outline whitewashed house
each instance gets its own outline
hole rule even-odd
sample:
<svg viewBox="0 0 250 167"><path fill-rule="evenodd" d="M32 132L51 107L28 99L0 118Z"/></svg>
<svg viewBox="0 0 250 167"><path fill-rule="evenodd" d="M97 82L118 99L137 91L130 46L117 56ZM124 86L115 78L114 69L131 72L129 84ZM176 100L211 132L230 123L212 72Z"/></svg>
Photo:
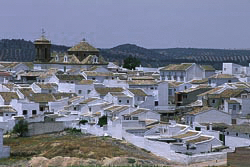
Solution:
<svg viewBox="0 0 250 167"><path fill-rule="evenodd" d="M55 83L39 83L35 82L37 83L33 83L31 86L34 91L34 92L39 93L57 93L58 89L58 85Z"/></svg>
<svg viewBox="0 0 250 167"><path fill-rule="evenodd" d="M167 66L160 69L160 74L161 80L174 80L180 82L187 82L196 79L201 79L205 76L203 76L203 72L204 70L198 65L194 63L183 63L181 64L171 64Z"/></svg>
<svg viewBox="0 0 250 167"><path fill-rule="evenodd" d="M231 124L232 120L232 118L230 114L222 111L216 110L218 109L204 107L204 108L197 109L190 112L186 114L185 119L187 125L191 125L195 122L200 123L220 123Z"/></svg>
<svg viewBox="0 0 250 167"><path fill-rule="evenodd" d="M109 92L103 99L108 102L110 103L114 103L116 105L129 105L133 107L134 105L133 96L128 95L122 92Z"/></svg>

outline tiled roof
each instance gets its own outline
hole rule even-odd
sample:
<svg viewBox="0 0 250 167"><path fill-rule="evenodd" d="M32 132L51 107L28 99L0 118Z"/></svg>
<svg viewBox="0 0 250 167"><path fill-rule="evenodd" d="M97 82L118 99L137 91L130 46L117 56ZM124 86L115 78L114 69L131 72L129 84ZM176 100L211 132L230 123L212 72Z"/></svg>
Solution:
<svg viewBox="0 0 250 167"><path fill-rule="evenodd" d="M170 81L169 83L168 81L168 86L171 88L175 88L184 83L182 82Z"/></svg>
<svg viewBox="0 0 250 167"><path fill-rule="evenodd" d="M111 95L117 97L129 97L129 96L121 92L110 92Z"/></svg>
<svg viewBox="0 0 250 167"><path fill-rule="evenodd" d="M187 114L194 115L207 111L214 109L215 108L209 107L203 107L201 108L196 108L196 109L192 111L187 113Z"/></svg>
<svg viewBox="0 0 250 167"><path fill-rule="evenodd" d="M8 103L13 99L19 99L19 97L16 92L0 92L0 96L4 99L4 101Z"/></svg>
<svg viewBox="0 0 250 167"><path fill-rule="evenodd" d="M215 71L215 68L213 66L209 65L201 65L201 68L205 70L206 71Z"/></svg>
<svg viewBox="0 0 250 167"><path fill-rule="evenodd" d="M135 111L130 113L129 115L132 115L130 116L135 115L142 113L150 111L149 109L141 108L139 109L138 109Z"/></svg>
<svg viewBox="0 0 250 167"><path fill-rule="evenodd" d="M2 85L10 89L11 89L17 86L18 85L16 85L12 83L6 83L8 84L3 83Z"/></svg>
<svg viewBox="0 0 250 167"><path fill-rule="evenodd" d="M36 77L44 74L44 71L28 71L30 72L25 73L27 72L22 73L21 76L35 76Z"/></svg>
<svg viewBox="0 0 250 167"><path fill-rule="evenodd" d="M56 63L71 64L81 64L81 63L78 58L74 55L60 54L56 54L56 56L52 56L54 57L50 60L50 63ZM67 61L64 61L65 56L67 57Z"/></svg>
<svg viewBox="0 0 250 167"><path fill-rule="evenodd" d="M55 83L35 83L36 85L43 89L49 89L54 88L59 86Z"/></svg>
<svg viewBox="0 0 250 167"><path fill-rule="evenodd" d="M197 138L185 141L188 143L193 143L193 144L201 142L207 141L212 139L212 137L204 136L206 135L202 135Z"/></svg>
<svg viewBox="0 0 250 167"><path fill-rule="evenodd" d="M87 64L85 65L89 64L87 65L97 64L95 65L102 64L108 64L107 60L106 62L105 60L102 56L98 56L98 62L97 63L93 63L93 60L94 56L97 56L95 55L90 55L88 56L80 62L83 64Z"/></svg>
<svg viewBox="0 0 250 167"><path fill-rule="evenodd" d="M51 94L37 93L33 93L35 94L32 94L29 96L28 97L29 100L32 101L39 103L44 103L51 102L55 101L55 99L53 95Z"/></svg>
<svg viewBox="0 0 250 167"><path fill-rule="evenodd" d="M93 101L97 100L99 98L90 98L86 99L79 103L82 104L86 104Z"/></svg>
<svg viewBox="0 0 250 167"><path fill-rule="evenodd" d="M122 92L125 90L123 88L119 87L108 87L104 88L95 88L96 91L101 95L105 95L109 92Z"/></svg>
<svg viewBox="0 0 250 167"><path fill-rule="evenodd" d="M206 79L198 80L193 80L189 83L194 84L203 84L208 83L208 78L204 78Z"/></svg>
<svg viewBox="0 0 250 167"><path fill-rule="evenodd" d="M235 100L228 100L226 101L230 104L237 104L240 103Z"/></svg>
<svg viewBox="0 0 250 167"><path fill-rule="evenodd" d="M154 85L158 84L158 82L154 80L130 80L132 81L128 81L126 82L130 85Z"/></svg>
<svg viewBox="0 0 250 167"><path fill-rule="evenodd" d="M29 94L34 94L34 90L33 92L32 88L18 88L18 90L26 97L31 95Z"/></svg>
<svg viewBox="0 0 250 167"><path fill-rule="evenodd" d="M17 111L13 108L11 107L13 106L0 106L0 112L8 112L17 113Z"/></svg>
<svg viewBox="0 0 250 167"><path fill-rule="evenodd" d="M123 111L129 108L129 106L111 106L113 107L106 108L105 111L111 111L112 113L119 112Z"/></svg>
<svg viewBox="0 0 250 167"><path fill-rule="evenodd" d="M84 79L85 78L81 75L70 75L62 74L60 75L56 75L56 77L60 80L76 80L80 81Z"/></svg>
<svg viewBox="0 0 250 167"><path fill-rule="evenodd" d="M136 96L147 96L147 94L141 89L127 89L134 94Z"/></svg>
<svg viewBox="0 0 250 167"><path fill-rule="evenodd" d="M227 79L237 78L232 75L228 74L215 74L215 75L208 77L211 78L229 78Z"/></svg>
<svg viewBox="0 0 250 167"><path fill-rule="evenodd" d="M98 52L100 51L94 47L87 42L83 40L84 41L82 41L78 44L67 50L70 51L90 51L93 52L91 51Z"/></svg>
<svg viewBox="0 0 250 167"><path fill-rule="evenodd" d="M198 95L196 96L204 96L210 94L212 94L221 89L223 88L221 87L218 87L214 88L210 90L205 92Z"/></svg>
<svg viewBox="0 0 250 167"><path fill-rule="evenodd" d="M85 85L90 85L94 83L94 81L92 80L80 80L82 81L78 82L78 84Z"/></svg>
<svg viewBox="0 0 250 167"><path fill-rule="evenodd" d="M3 71L0 71L0 76L12 76L11 73Z"/></svg>
<svg viewBox="0 0 250 167"><path fill-rule="evenodd" d="M182 139L188 137L197 135L199 132L191 131L187 131L186 133L177 135L176 136L172 136L172 138L178 139Z"/></svg>
<svg viewBox="0 0 250 167"><path fill-rule="evenodd" d="M184 63L180 64L171 64L165 67L164 67L161 69L160 70L175 71L184 71L188 69L188 68L192 66L192 63Z"/></svg>
<svg viewBox="0 0 250 167"><path fill-rule="evenodd" d="M53 95L55 98L57 100L68 97L69 98L73 97L74 96L78 96L74 93L53 93Z"/></svg>
<svg viewBox="0 0 250 167"><path fill-rule="evenodd" d="M245 92L247 91L240 89L227 89L225 90L219 94L221 98L225 98L236 97Z"/></svg>
<svg viewBox="0 0 250 167"><path fill-rule="evenodd" d="M84 73L88 76L113 76L115 75L111 72L102 72L88 71L84 71Z"/></svg>
<svg viewBox="0 0 250 167"><path fill-rule="evenodd" d="M244 124L240 125L234 125L230 126L225 130L231 132L245 133L250 134L250 125Z"/></svg>

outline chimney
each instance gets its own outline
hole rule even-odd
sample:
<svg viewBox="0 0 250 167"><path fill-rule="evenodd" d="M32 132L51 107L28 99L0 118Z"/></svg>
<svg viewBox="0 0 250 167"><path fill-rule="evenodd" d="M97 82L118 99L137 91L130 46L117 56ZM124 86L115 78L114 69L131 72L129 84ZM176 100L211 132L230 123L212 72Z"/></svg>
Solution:
<svg viewBox="0 0 250 167"><path fill-rule="evenodd" d="M212 131L212 123L210 123L209 126L209 131Z"/></svg>

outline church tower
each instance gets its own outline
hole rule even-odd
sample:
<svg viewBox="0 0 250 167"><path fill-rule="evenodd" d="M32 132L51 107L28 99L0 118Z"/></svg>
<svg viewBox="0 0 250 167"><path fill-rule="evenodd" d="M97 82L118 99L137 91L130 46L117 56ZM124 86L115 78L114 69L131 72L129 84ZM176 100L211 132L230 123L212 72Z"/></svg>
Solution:
<svg viewBox="0 0 250 167"><path fill-rule="evenodd" d="M35 61L37 62L48 63L51 59L51 43L47 38L46 40L44 33L46 32L42 31L42 36L38 39L34 41L34 43L36 51L36 56Z"/></svg>

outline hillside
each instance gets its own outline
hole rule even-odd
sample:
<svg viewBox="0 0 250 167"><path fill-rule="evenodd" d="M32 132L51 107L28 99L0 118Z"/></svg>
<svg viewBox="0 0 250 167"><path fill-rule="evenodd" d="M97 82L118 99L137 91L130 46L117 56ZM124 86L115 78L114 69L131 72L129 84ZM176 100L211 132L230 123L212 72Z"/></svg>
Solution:
<svg viewBox="0 0 250 167"><path fill-rule="evenodd" d="M112 139L111 137L99 137L86 134L82 134L79 132L72 131L64 132L66 131L57 133L41 135L30 137L17 138L13 137L8 138L4 138L4 145L11 146L11 156L8 158L0 159L0 165L12 166L79 166L102 165L109 166L118 165L122 165L127 166L134 163L143 165L144 164L149 166L158 165L167 165L171 162L154 155L154 154L121 140Z"/></svg>
<svg viewBox="0 0 250 167"><path fill-rule="evenodd" d="M244 65L248 65L250 61L250 50L209 49L185 48L179 48L157 49L149 49L145 48L132 44L124 44L112 48L106 49L99 49L101 54L106 60L118 62L121 65L124 59L124 58L130 55L135 56L140 59L142 66L155 67L164 66L172 63L195 62L201 64L208 64L212 65L217 69L221 69L222 62L233 62ZM22 39L2 39L0 42L0 61L33 61L35 58L35 49L33 43L30 41L26 41ZM66 52L69 47L60 45L52 45L52 51L61 52Z"/></svg>

